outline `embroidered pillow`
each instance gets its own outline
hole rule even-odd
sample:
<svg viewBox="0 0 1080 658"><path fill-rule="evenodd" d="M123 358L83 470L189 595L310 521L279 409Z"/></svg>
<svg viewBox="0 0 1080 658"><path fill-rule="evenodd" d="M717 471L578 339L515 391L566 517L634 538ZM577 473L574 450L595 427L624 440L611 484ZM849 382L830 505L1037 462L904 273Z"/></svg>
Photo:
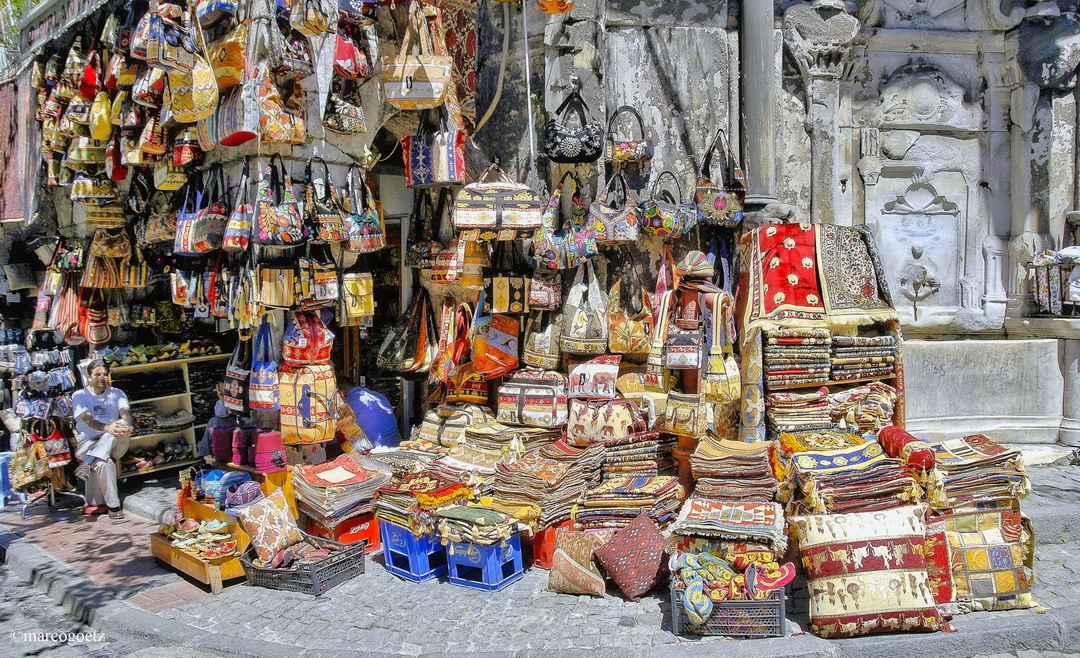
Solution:
<svg viewBox="0 0 1080 658"><path fill-rule="evenodd" d="M262 500L239 511L241 521L260 562L269 564L277 552L301 541L302 537L297 527L296 520L281 489L278 489Z"/></svg>
<svg viewBox="0 0 1080 658"><path fill-rule="evenodd" d="M593 561L594 551L609 541L613 535L612 531L594 532L585 532L560 529L555 530L555 551L553 555L549 575L548 590L556 592L570 594L587 594L600 597L605 596L606 584L603 576Z"/></svg>
<svg viewBox="0 0 1080 658"><path fill-rule="evenodd" d="M628 598L636 600L653 588L660 578L667 543L656 524L643 511L627 526L617 532L612 540L594 552L604 568Z"/></svg>
<svg viewBox="0 0 1080 658"><path fill-rule="evenodd" d="M881 511L856 513L795 516L790 519L809 578L811 622L819 635L829 638L850 637L879 632L940 630L944 624L937 610L923 552L925 541L924 506L907 506Z"/></svg>

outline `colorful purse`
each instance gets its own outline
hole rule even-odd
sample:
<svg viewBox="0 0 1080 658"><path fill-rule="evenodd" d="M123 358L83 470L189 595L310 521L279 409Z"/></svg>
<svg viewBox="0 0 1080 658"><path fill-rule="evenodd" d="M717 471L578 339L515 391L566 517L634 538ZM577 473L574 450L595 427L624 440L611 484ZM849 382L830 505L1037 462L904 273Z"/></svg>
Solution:
<svg viewBox="0 0 1080 658"><path fill-rule="evenodd" d="M544 150L548 158L557 163L577 164L594 162L601 156L604 146L604 130L601 124L594 119L579 91L575 89L559 106L547 124L544 145ZM572 128L567 122L571 110L576 110L580 125Z"/></svg>
<svg viewBox="0 0 1080 658"><path fill-rule="evenodd" d="M703 375L700 389L706 401L713 403L728 404L738 399L741 392L741 379L740 370L733 353L733 338L735 334L733 318L734 301L729 293L716 293L713 299L711 340L708 363Z"/></svg>
<svg viewBox="0 0 1080 658"><path fill-rule="evenodd" d="M570 369L569 382L567 393L570 398L603 399L613 399L617 397L616 382L618 378L619 367L622 357L615 355L602 355L577 364Z"/></svg>
<svg viewBox="0 0 1080 658"><path fill-rule="evenodd" d="M692 202L681 202L682 193L678 180L670 170L664 170L654 182L651 197L642 203L643 228L646 233L662 237L678 238L686 234L698 223L698 207ZM675 183L679 198L673 197L667 189L660 189L660 182L666 176L670 176Z"/></svg>
<svg viewBox="0 0 1080 658"><path fill-rule="evenodd" d="M566 377L559 372L530 369L524 369L515 372L498 388L496 420L505 424L547 428L561 427L567 423L567 398Z"/></svg>
<svg viewBox="0 0 1080 658"><path fill-rule="evenodd" d="M444 401L448 403L463 403L486 404L488 400L489 388L489 383L483 376L476 372L472 363L467 363L457 370L450 378L446 385L446 393Z"/></svg>
<svg viewBox="0 0 1080 658"><path fill-rule="evenodd" d="M227 195L222 166L217 163L210 168L209 183L204 189L200 182L196 183L195 206L189 210L188 202L192 194L192 183L188 184L182 212L178 214L176 231L173 250L175 254L185 256L200 256L220 248L227 218L226 214L230 205ZM203 205L204 193L207 199L207 204Z"/></svg>
<svg viewBox="0 0 1080 658"><path fill-rule="evenodd" d="M562 290L563 286L562 275L556 271L548 271L536 270L530 279L529 294L529 304L530 309L552 310L560 308L562 304Z"/></svg>
<svg viewBox="0 0 1080 658"><path fill-rule="evenodd" d="M557 368L561 358L560 344L563 319L561 314L556 311L539 311L531 314L526 325L525 340L522 357L522 362L533 367L549 370Z"/></svg>
<svg viewBox="0 0 1080 658"><path fill-rule="evenodd" d="M308 445L332 440L335 434L337 413L335 394L337 390L336 377L333 365L307 365L296 367L283 364L279 371L279 384L280 422L282 439L285 445Z"/></svg>
<svg viewBox="0 0 1080 658"><path fill-rule="evenodd" d="M362 105L354 87L346 91L346 86L342 80L334 79L328 96L323 118L323 124L327 129L340 134L362 134L367 132L366 118Z"/></svg>
<svg viewBox="0 0 1080 658"><path fill-rule="evenodd" d="M269 28L271 71L280 78L302 78L310 76L314 73L314 59L311 46L306 36L289 25L287 20L271 21ZM288 12L283 0L278 0L278 12Z"/></svg>
<svg viewBox="0 0 1080 658"><path fill-rule="evenodd" d="M290 309L296 305L296 271L294 265L279 265L261 264L259 268L259 289L258 301L263 307Z"/></svg>
<svg viewBox="0 0 1080 658"><path fill-rule="evenodd" d="M163 160L158 162L154 169L154 185L159 190L177 190L183 187L188 181L188 175L184 168L174 166L170 161Z"/></svg>
<svg viewBox="0 0 1080 658"><path fill-rule="evenodd" d="M102 172L97 174L91 175L80 170L75 176L71 189L70 197L73 202L98 206L115 204L118 198L116 187L112 181Z"/></svg>
<svg viewBox="0 0 1080 658"><path fill-rule="evenodd" d="M723 129L718 129L704 157L700 174L696 184L695 199L703 223L729 227L738 226L742 221L746 190L745 180L742 170L728 144ZM714 184L710 178L711 158L719 147L721 153L722 163L720 185Z"/></svg>
<svg viewBox="0 0 1080 658"><path fill-rule="evenodd" d="M425 189L417 189L414 194L413 212L409 221L409 232L405 255L405 266L418 269L431 269L434 265L434 255L442 246L435 238L434 218L436 211L429 191Z"/></svg>
<svg viewBox="0 0 1080 658"><path fill-rule="evenodd" d="M519 338L519 319L506 315L485 312L485 294L481 292L470 333L475 371L486 379L493 379L502 376L518 367Z"/></svg>
<svg viewBox="0 0 1080 658"><path fill-rule="evenodd" d="M534 232L543 225L544 204L539 194L526 185L514 182L507 176L497 164L492 164L477 182L467 185L459 191L453 207L453 226L460 239L475 240L513 240L532 238Z"/></svg>
<svg viewBox="0 0 1080 658"><path fill-rule="evenodd" d="M227 252L234 253L242 253L247 250L250 240L254 210L250 197L249 161L245 158L243 170L240 181L237 187L238 193L235 206L229 215L222 238L222 249Z"/></svg>
<svg viewBox="0 0 1080 658"><path fill-rule="evenodd" d="M380 76L386 101L398 108L406 110L430 109L442 105L452 80L453 57L434 53L434 46L421 7L415 3L410 5L410 14L399 52L395 55L383 56L381 60ZM418 40L419 54L412 52Z"/></svg>
<svg viewBox="0 0 1080 658"><path fill-rule="evenodd" d="M252 360L249 382L249 394L248 401L250 409L261 411L273 411L280 408L278 386L278 363L273 357L271 346L272 332L268 313L263 318L254 340Z"/></svg>
<svg viewBox="0 0 1080 658"><path fill-rule="evenodd" d="M404 374L409 373L427 373L437 356L438 344L434 322L434 314L428 293L421 287L409 307L387 334L379 348L376 363L380 368Z"/></svg>
<svg viewBox="0 0 1080 658"><path fill-rule="evenodd" d="M149 204L149 213L143 238L143 242L150 245L174 240L176 231L177 213L172 204L172 196L158 190L151 198Z"/></svg>
<svg viewBox="0 0 1080 658"><path fill-rule="evenodd" d="M532 246L532 255L537 271L562 269L574 267L598 253L598 249L595 238L595 232L591 229L582 228L586 222L587 207L580 191L581 186L580 181L572 171L567 171L563 175L546 204L541 215L541 226L534 232ZM571 209L571 217L564 222L560 222L560 211L566 178L570 178L572 186Z"/></svg>
<svg viewBox="0 0 1080 658"><path fill-rule="evenodd" d="M427 113L421 118L419 132L415 135L407 135L401 139L402 151L405 164L405 173L406 185L412 187L430 187L464 183L467 177L465 164L466 132L462 130L446 130L445 114L443 114L442 131L428 131Z"/></svg>
<svg viewBox="0 0 1080 658"><path fill-rule="evenodd" d="M327 164L322 158L317 158L322 164L323 178L313 178L312 159L308 160L305 169L304 196L304 214L308 225L314 227L315 239L324 242L340 242L346 239L344 216L340 206L336 189Z"/></svg>
<svg viewBox="0 0 1080 658"><path fill-rule="evenodd" d="M641 296L641 309L632 315L622 307L622 278L618 277L610 292L608 308L609 338L608 344L610 352L618 354L645 354L649 353L653 321L651 305L647 294L642 287Z"/></svg>
<svg viewBox="0 0 1080 658"><path fill-rule="evenodd" d="M611 161L618 162L641 162L651 159L653 155L653 143L646 135L643 119L638 111L630 106L619 106L612 115L609 121L607 129L607 143L606 158ZM615 131L616 120L624 113L632 115L636 119L638 130L641 136L639 139L630 138L626 139L618 137Z"/></svg>
<svg viewBox="0 0 1080 658"><path fill-rule="evenodd" d="M357 44L355 37L345 29L347 21L339 21L336 39L333 69L336 75L349 80L360 80L368 77L371 73L368 58L364 51Z"/></svg>
<svg viewBox="0 0 1080 658"><path fill-rule="evenodd" d="M193 123L213 115L217 107L219 99L218 84L212 67L199 53L190 52L191 66L169 71L167 75L170 102L169 107L175 120L181 123ZM201 35L201 29L194 29ZM205 42L202 46L205 53Z"/></svg>
<svg viewBox="0 0 1080 658"><path fill-rule="evenodd" d="M623 244L636 242L640 231L641 217L641 210L635 197L621 173L616 173L609 180L599 196L590 206L589 215L590 222L596 229L596 242L603 244ZM621 184L621 198L617 197L612 187L617 179Z"/></svg>
<svg viewBox="0 0 1080 658"><path fill-rule="evenodd" d="M294 196L292 180L280 156L276 154L271 158L258 182L256 204L256 225L253 230L252 240L257 244L269 246L296 246L302 244L305 240L302 217Z"/></svg>
<svg viewBox="0 0 1080 658"><path fill-rule="evenodd" d="M354 272L346 272L341 275L341 308L342 312L339 318L339 322L347 326L371 325L375 310L373 290L373 278L370 273Z"/></svg>
<svg viewBox="0 0 1080 658"><path fill-rule="evenodd" d="M664 421L664 430L675 435L699 438L707 434L709 422L709 405L701 394L689 394L673 392L668 392Z"/></svg>
<svg viewBox="0 0 1080 658"><path fill-rule="evenodd" d="M350 166L347 175L347 196L343 204L348 239L345 243L345 250L361 253L368 253L378 251L386 247L386 231L380 205L376 202L367 182L367 178L356 164ZM359 184L355 181L359 178Z"/></svg>
<svg viewBox="0 0 1080 658"><path fill-rule="evenodd" d="M243 79L241 83L234 86L224 95L215 114L216 126L216 141L223 146L238 146L258 137L262 134L262 119L264 111L272 111L280 113L284 111L279 102L277 106L269 108L263 105L261 92L269 79L265 76L259 77L257 70L255 76Z"/></svg>
<svg viewBox="0 0 1080 658"><path fill-rule="evenodd" d="M665 294L674 296L672 316L668 322L664 348L664 367L670 370L698 370L703 367L706 353L703 323L700 319L700 305L704 303L701 295L693 291L676 290Z"/></svg>
<svg viewBox="0 0 1080 658"><path fill-rule="evenodd" d="M563 352L586 355L603 354L607 351L608 327L605 317L608 297L602 292L592 263L588 261L576 271L573 285L567 296L560 345Z"/></svg>
<svg viewBox="0 0 1080 658"><path fill-rule="evenodd" d="M220 42L209 58L220 93L224 92L235 86L240 84L245 80L246 60L246 47L249 30L248 21L244 20L237 24Z"/></svg>
<svg viewBox="0 0 1080 658"><path fill-rule="evenodd" d="M492 312L510 315L523 315L529 312L530 279L528 275L523 273L527 270L517 244L509 242L499 242L493 250L491 266L485 269L484 280L485 297L489 300Z"/></svg>

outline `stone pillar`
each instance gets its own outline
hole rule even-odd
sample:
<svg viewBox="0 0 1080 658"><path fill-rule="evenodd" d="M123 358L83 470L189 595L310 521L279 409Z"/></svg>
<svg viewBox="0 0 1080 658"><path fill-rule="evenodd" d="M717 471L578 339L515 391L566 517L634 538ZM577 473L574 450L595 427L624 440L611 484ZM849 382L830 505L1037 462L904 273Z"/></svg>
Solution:
<svg viewBox="0 0 1080 658"><path fill-rule="evenodd" d="M814 0L791 6L785 11L783 21L784 42L796 61L803 79L807 108L807 129L811 137L811 222L835 223L841 186L838 174L840 166L840 82L847 74L851 65L851 46L860 28L860 20L846 13L842 0Z"/></svg>
<svg viewBox="0 0 1080 658"><path fill-rule="evenodd" d="M1069 446L1080 446L1080 339L1065 339L1063 367L1064 375L1064 389L1062 419L1059 435L1059 439L1062 444Z"/></svg>
<svg viewBox="0 0 1080 658"><path fill-rule="evenodd" d="M742 119L745 160L744 165L748 186L746 201L748 205L763 206L777 201L775 152L777 87L775 71L775 59L774 28L775 18L773 2L763 2L759 0L743 0L740 31Z"/></svg>

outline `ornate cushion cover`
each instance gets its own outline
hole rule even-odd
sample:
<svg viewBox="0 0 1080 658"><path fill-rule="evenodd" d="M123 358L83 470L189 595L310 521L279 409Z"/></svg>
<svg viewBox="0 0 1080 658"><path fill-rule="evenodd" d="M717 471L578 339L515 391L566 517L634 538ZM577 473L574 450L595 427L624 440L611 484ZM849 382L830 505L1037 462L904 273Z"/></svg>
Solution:
<svg viewBox="0 0 1080 658"><path fill-rule="evenodd" d="M660 576L667 542L656 525L643 511L626 527L618 531L612 540L594 551L601 564L627 597L636 600L655 586Z"/></svg>
<svg viewBox="0 0 1080 658"><path fill-rule="evenodd" d="M278 489L262 500L239 511L240 518L260 561L269 564L277 552L302 540L296 521L282 490Z"/></svg>
<svg viewBox="0 0 1080 658"><path fill-rule="evenodd" d="M816 632L826 638L849 637L878 632L940 630L944 623L937 611L923 553L925 539L924 506L906 506L882 511L841 514L796 516L790 519L810 581L810 616Z"/></svg>
<svg viewBox="0 0 1080 658"><path fill-rule="evenodd" d="M594 551L611 539L613 533L609 531L597 532L586 532L556 529L555 534L555 550L549 575L548 590L570 594L587 594L603 598L606 588L604 578L593 561Z"/></svg>
<svg viewBox="0 0 1080 658"><path fill-rule="evenodd" d="M924 547L924 552L930 585L939 610L942 614L953 615L958 611L955 601L955 596L951 562L951 554L944 521L938 515L928 514L926 521L926 531Z"/></svg>
<svg viewBox="0 0 1080 658"><path fill-rule="evenodd" d="M1025 525L1016 498L980 503L942 510L952 561L951 565L957 604L973 610L1002 610L1035 607L1029 588L1033 578L1028 570L1032 565L1034 549L1034 535Z"/></svg>

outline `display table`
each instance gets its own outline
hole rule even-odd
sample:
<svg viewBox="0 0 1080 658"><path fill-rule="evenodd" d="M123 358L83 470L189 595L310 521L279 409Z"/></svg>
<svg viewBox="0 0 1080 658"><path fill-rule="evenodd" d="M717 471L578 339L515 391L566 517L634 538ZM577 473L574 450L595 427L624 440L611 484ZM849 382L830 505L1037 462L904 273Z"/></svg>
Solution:
<svg viewBox="0 0 1080 658"><path fill-rule="evenodd" d="M184 497L180 503L180 513L182 517L194 519L198 521L216 520L229 524L229 529L237 543L237 552L230 556L207 560L186 552L172 545L169 539L161 533L150 534L151 551L154 556L166 564L205 584L210 584L212 594L219 594L223 588L223 581L244 577L245 575L239 560L250 544L250 539L241 527L237 518L224 512L217 511L213 506Z"/></svg>

